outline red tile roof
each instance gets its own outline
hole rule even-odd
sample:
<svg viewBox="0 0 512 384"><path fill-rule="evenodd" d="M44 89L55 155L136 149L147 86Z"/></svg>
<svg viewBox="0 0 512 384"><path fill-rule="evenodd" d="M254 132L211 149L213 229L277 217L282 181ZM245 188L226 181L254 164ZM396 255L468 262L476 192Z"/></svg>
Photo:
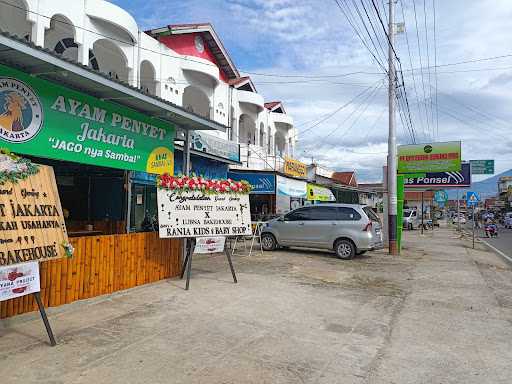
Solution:
<svg viewBox="0 0 512 384"><path fill-rule="evenodd" d="M352 171L348 172L334 172L331 178L332 179L340 183L341 184L356 187L358 186L355 175L355 171Z"/></svg>
<svg viewBox="0 0 512 384"><path fill-rule="evenodd" d="M247 76L243 76L245 77L234 78L236 79L230 79L229 81L229 85L236 85L246 81L246 80L251 79Z"/></svg>
<svg viewBox="0 0 512 384"><path fill-rule="evenodd" d="M266 108L271 111L273 111L279 108L281 108L284 114L285 113L284 106L283 106L281 101L275 101L271 102L268 102L264 104L265 108Z"/></svg>

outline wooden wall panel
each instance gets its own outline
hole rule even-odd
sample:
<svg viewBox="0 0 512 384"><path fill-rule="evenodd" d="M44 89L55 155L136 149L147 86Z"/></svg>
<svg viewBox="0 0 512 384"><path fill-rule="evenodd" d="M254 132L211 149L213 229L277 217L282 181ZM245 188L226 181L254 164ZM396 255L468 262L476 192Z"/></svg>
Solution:
<svg viewBox="0 0 512 384"><path fill-rule="evenodd" d="M135 233L129 234L71 238L70 241L75 248L75 253L72 259L64 258L40 263L41 287L41 296L45 306L58 306L78 300L94 297L176 276L180 274L180 241L175 239L158 239L158 233ZM31 294L16 299L0 302L0 319L36 310L36 306Z"/></svg>

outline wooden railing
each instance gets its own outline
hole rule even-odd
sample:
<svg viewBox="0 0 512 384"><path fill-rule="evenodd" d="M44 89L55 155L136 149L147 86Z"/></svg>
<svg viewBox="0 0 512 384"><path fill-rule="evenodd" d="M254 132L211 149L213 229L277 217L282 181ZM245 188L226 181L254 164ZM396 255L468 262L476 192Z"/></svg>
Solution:
<svg viewBox="0 0 512 384"><path fill-rule="evenodd" d="M75 301L94 297L177 276L180 271L180 240L159 239L157 232L71 238L70 241L76 249L73 258L44 262L40 263L41 294L44 305L51 307L69 303ZM36 310L37 306L31 294L16 299L0 302L0 319Z"/></svg>

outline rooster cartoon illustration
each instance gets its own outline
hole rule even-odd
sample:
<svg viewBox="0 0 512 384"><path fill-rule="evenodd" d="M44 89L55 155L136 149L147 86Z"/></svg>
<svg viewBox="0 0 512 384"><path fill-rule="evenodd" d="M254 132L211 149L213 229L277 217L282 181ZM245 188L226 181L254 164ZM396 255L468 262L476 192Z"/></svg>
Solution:
<svg viewBox="0 0 512 384"><path fill-rule="evenodd" d="M26 105L26 100L21 96L14 92L10 92L6 97L6 100L4 106L5 111L0 115L0 127L5 130L14 132L18 132L24 130L25 128L23 125L23 111Z"/></svg>

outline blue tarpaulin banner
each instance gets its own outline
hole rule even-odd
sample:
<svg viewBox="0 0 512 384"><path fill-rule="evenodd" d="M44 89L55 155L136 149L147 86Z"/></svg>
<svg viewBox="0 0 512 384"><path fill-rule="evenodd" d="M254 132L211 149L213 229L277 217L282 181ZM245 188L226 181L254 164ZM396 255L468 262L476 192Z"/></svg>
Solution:
<svg viewBox="0 0 512 384"><path fill-rule="evenodd" d="M275 194L275 175L272 173L266 173L260 172L256 173L236 172L229 171L228 174L228 178L235 180L245 180L251 184L252 188L251 194Z"/></svg>

